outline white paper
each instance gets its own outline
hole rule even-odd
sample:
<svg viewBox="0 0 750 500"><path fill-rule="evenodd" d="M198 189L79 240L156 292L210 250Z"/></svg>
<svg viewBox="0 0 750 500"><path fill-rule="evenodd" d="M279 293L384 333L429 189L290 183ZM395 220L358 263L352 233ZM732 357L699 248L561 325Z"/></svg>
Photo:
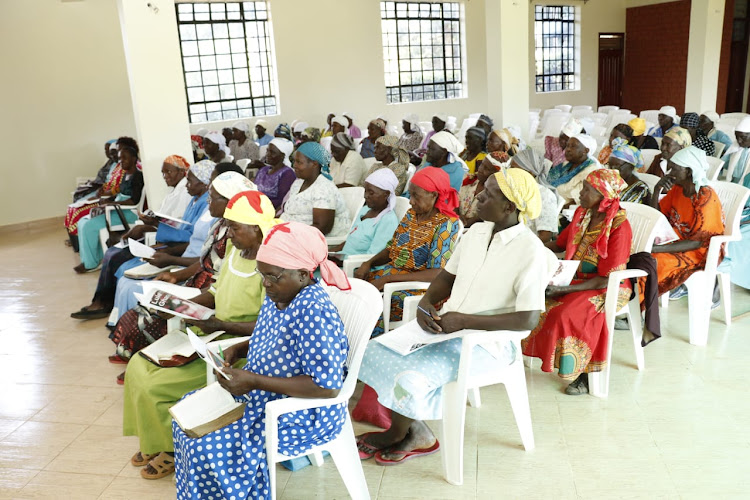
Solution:
<svg viewBox="0 0 750 500"><path fill-rule="evenodd" d="M167 223L172 226L181 224L192 225L192 223L179 218L174 217L164 214L158 212L154 212L154 216L160 219L166 219L163 222Z"/></svg>
<svg viewBox="0 0 750 500"><path fill-rule="evenodd" d="M131 238L128 238L128 246L132 255L135 257L137 257L149 259L153 257L156 252L156 250L135 240Z"/></svg>
<svg viewBox="0 0 750 500"><path fill-rule="evenodd" d="M577 260L558 260L558 267L554 274L552 275L548 284L554 286L569 286L581 262Z"/></svg>
<svg viewBox="0 0 750 500"><path fill-rule="evenodd" d="M200 357L210 366L216 371L222 375L225 379L230 380L230 378L227 374L223 372L223 366L220 365L221 360L214 352L210 350L204 341L199 337L188 327L186 331L191 344Z"/></svg>
<svg viewBox="0 0 750 500"><path fill-rule="evenodd" d="M668 221L665 216L660 216L654 230L655 237L654 240L654 244L658 245L670 243L678 240L679 238L674 229Z"/></svg>
<svg viewBox="0 0 750 500"><path fill-rule="evenodd" d="M169 359L175 356L182 356L187 358L191 356L196 352L185 333L179 330L172 330L166 335L140 351L144 355L157 362L160 360ZM202 340L207 343L225 333L224 331L218 331L205 336Z"/></svg>
<svg viewBox="0 0 750 500"><path fill-rule="evenodd" d="M416 319L409 322L404 325L378 337L375 340L395 352L402 355L408 355L428 345L446 341L461 337L471 333L475 333L479 330L462 330L449 334L434 334L424 331L419 325Z"/></svg>
<svg viewBox="0 0 750 500"><path fill-rule="evenodd" d="M183 286L161 281L154 280L152 281L146 281L142 282L142 288L145 296L148 296L152 295L153 291L157 289L170 293L184 300L190 300L202 293L199 288Z"/></svg>

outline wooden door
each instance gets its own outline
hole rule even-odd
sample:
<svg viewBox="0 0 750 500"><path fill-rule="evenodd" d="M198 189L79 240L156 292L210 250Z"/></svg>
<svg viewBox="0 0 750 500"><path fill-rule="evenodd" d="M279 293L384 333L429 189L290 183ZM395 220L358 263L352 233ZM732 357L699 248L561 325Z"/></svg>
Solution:
<svg viewBox="0 0 750 500"><path fill-rule="evenodd" d="M622 90L624 59L624 33L599 33L598 106L609 105L622 106Z"/></svg>

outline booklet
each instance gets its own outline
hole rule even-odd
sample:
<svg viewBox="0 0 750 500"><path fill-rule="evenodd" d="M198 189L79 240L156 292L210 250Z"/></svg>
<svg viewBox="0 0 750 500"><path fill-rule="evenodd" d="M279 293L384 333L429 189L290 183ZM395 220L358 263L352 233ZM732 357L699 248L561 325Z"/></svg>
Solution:
<svg viewBox="0 0 750 500"><path fill-rule="evenodd" d="M211 317L215 312L214 310L160 289L155 287L150 293L134 294L141 304L146 308L161 311L186 319L205 320ZM159 286L158 282L155 286Z"/></svg>
<svg viewBox="0 0 750 500"><path fill-rule="evenodd" d="M145 348L139 351L142 355L157 364L161 365L163 361L167 361L171 360L175 357L189 358L194 355L196 351L189 339L187 334L178 330L172 330L163 337L157 340ZM226 332L222 330L210 334L203 337L204 342L209 342Z"/></svg>
<svg viewBox="0 0 750 500"><path fill-rule="evenodd" d="M179 218L174 217L164 214L157 212L153 212L153 216L159 219L160 222L175 228L179 228L181 224L192 225L192 223Z"/></svg>
<svg viewBox="0 0 750 500"><path fill-rule="evenodd" d="M188 339L198 356L206 362L210 366L227 380L232 378L223 371L223 365L224 361L222 356L211 350L202 339L198 336L189 328L186 329Z"/></svg>
<svg viewBox="0 0 750 500"><path fill-rule="evenodd" d="M186 397L171 407L169 411L173 419L190 438L198 438L215 431L236 421L243 416L247 404L237 402L232 395L216 382L215 382Z"/></svg>
<svg viewBox="0 0 750 500"><path fill-rule="evenodd" d="M145 279L154 277L165 271L178 268L182 268L182 266L169 266L162 268L160 268L148 263L145 263L141 265L124 271L124 276L133 279Z"/></svg>
<svg viewBox="0 0 750 500"><path fill-rule="evenodd" d="M409 322L404 325L378 337L374 340L395 352L404 356L417 351L425 346L450 340L464 336L468 334L480 332L477 330L462 330L448 334L433 334L422 329L416 319Z"/></svg>
<svg viewBox="0 0 750 500"><path fill-rule="evenodd" d="M581 262L577 260L559 260L557 269L550 279L548 285L557 286L569 286Z"/></svg>
<svg viewBox="0 0 750 500"><path fill-rule="evenodd" d="M153 248L137 241L131 238L128 238L127 243L131 253L134 257L147 258L152 258L157 251Z"/></svg>

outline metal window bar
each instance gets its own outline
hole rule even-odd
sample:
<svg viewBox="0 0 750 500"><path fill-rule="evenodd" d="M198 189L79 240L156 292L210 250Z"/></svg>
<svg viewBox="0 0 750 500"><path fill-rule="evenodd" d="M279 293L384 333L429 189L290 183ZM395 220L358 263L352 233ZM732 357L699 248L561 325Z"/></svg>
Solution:
<svg viewBox="0 0 750 500"><path fill-rule="evenodd" d="M247 2L179 3L175 5L186 95L191 123L276 114L275 84L271 49L267 2ZM194 40L184 38L182 26L192 26L196 29ZM196 56L185 55L184 42L195 42ZM198 26L211 26L211 36L199 35ZM216 72L215 84L206 84L206 72ZM214 30L226 24L227 31L225 37L217 37ZM203 54L200 42L211 42L210 54ZM195 57L198 66L189 71L186 65L190 57ZM217 54L217 41L225 43L227 52ZM202 99L191 98L190 92L195 89L200 89ZM247 27L252 22L255 26L255 35L248 37ZM199 78L200 84L190 86L189 75ZM238 50L232 41L243 39L242 50ZM212 88L211 93L218 93L217 98L207 98L207 88ZM261 92L253 93L253 83L259 83ZM219 56L225 56L224 66L219 69ZM250 52L253 40L258 52ZM205 57L213 58L210 65L206 65ZM233 30L242 36L233 36ZM250 56L258 58L251 63Z"/></svg>
<svg viewBox="0 0 750 500"><path fill-rule="evenodd" d="M388 57L384 58L386 86L386 99L388 103L431 100L461 97L463 88L462 75L460 5L454 2L433 3L429 2L405 2L383 1L381 5L381 20L383 24L384 52L395 58L396 70L391 72ZM414 70L414 61L418 61L419 68ZM403 69L408 59L409 70ZM406 44L401 40L399 35L405 36ZM436 68L435 61L440 61L440 68ZM392 34L395 45L388 40ZM412 44L413 36L420 42ZM396 85L388 85L395 80L399 83ZM436 48L439 48L439 56L435 56ZM418 28L413 29L413 23L418 23ZM424 21L430 26L427 30ZM400 28L405 25L406 32ZM393 28L388 28L389 24L393 24ZM428 37L430 43L424 43Z"/></svg>
<svg viewBox="0 0 750 500"><path fill-rule="evenodd" d="M565 90L573 90L575 82L575 6L541 6L537 5L535 9L535 31L536 73L536 92L545 92Z"/></svg>

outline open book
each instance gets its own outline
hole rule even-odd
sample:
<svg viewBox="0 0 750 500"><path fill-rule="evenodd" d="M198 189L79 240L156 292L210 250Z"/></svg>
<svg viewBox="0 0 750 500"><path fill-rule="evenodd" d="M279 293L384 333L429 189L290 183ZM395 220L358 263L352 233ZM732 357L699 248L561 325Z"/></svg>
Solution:
<svg viewBox="0 0 750 500"><path fill-rule="evenodd" d="M230 393L220 386L217 381L197 391L183 399L169 409L170 414L183 431L191 438L198 438L215 431L238 420L243 416L246 404L237 402Z"/></svg>
<svg viewBox="0 0 750 500"><path fill-rule="evenodd" d="M409 322L404 325L378 337L375 340L395 352L404 356L412 353L428 345L443 342L464 336L468 334L480 332L477 330L462 330L448 334L433 334L423 330L419 325L416 319Z"/></svg>
<svg viewBox="0 0 750 500"><path fill-rule="evenodd" d="M141 265L124 271L124 276L133 279L146 279L154 277L165 271L177 268L183 268L180 266L169 266L162 268L160 268L148 263L145 263Z"/></svg>
<svg viewBox="0 0 750 500"><path fill-rule="evenodd" d="M127 243L131 253L135 257L137 257L149 259L153 257L157 250L140 242L131 238L128 238Z"/></svg>
<svg viewBox="0 0 750 500"><path fill-rule="evenodd" d="M189 225L193 225L190 222L174 217L164 214L157 212L153 212L153 216L159 219L160 223L163 223L167 225L175 228L179 228L181 224Z"/></svg>
<svg viewBox="0 0 750 500"><path fill-rule="evenodd" d="M550 278L549 285L558 286L569 286L580 264L580 261L576 260L558 260L558 268Z"/></svg>
<svg viewBox="0 0 750 500"><path fill-rule="evenodd" d="M179 296L165 291L159 288L155 288L148 292L144 291L144 294L134 294L140 303L146 308L166 312L185 319L207 320L214 314L214 310L198 304L187 299L180 298Z"/></svg>
<svg viewBox="0 0 750 500"><path fill-rule="evenodd" d="M157 340L145 348L139 351L142 355L157 364L170 360L177 356L185 358L189 358L195 354L196 350L190 341L187 334L178 330L172 330L163 337ZM202 337L205 342L209 342L226 332L221 330Z"/></svg>

